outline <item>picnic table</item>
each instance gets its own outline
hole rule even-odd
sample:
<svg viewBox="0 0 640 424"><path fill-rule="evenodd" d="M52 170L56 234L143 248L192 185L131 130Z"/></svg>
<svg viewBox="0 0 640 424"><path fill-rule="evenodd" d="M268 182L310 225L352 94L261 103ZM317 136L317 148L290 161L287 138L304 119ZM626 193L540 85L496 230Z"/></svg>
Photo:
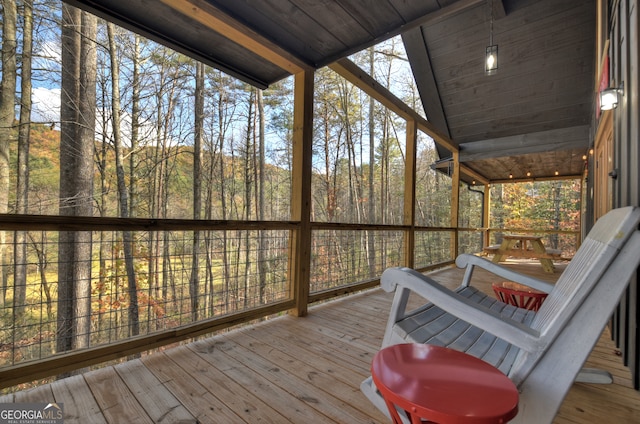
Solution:
<svg viewBox="0 0 640 424"><path fill-rule="evenodd" d="M521 234L504 234L501 245L488 246L484 248L485 253L493 254L492 262L497 263L503 261L508 256L519 258L538 259L546 273L554 273L553 259L559 259L561 255L561 251L556 249L547 249L542 242L542 237L533 235Z"/></svg>

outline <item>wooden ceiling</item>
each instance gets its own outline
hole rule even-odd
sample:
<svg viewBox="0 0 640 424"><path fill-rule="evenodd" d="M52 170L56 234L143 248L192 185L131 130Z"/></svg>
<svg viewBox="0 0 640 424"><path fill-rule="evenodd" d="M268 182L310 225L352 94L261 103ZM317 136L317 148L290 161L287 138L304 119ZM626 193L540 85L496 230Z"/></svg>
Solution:
<svg viewBox="0 0 640 424"><path fill-rule="evenodd" d="M244 81L262 88L300 70L319 68L393 36L402 35L428 119L443 134L447 134L460 149L460 160L471 172L464 180L469 181L479 176L487 181L504 180L511 174L516 178L539 178L581 175L591 136L590 127L594 89L596 0L249 0L64 0L226 72ZM485 76L483 70L484 50L489 41L491 6L493 11L493 40L499 47L499 69L495 75ZM441 147L441 155L445 160L451 152Z"/></svg>
<svg viewBox="0 0 640 424"><path fill-rule="evenodd" d="M490 180L508 180L510 175L515 179L537 178L577 175L582 173L591 138L590 126L594 96L596 6L594 1L576 0L506 0L493 2L493 42L498 45L499 69L494 75L484 75L484 52L490 38L491 2L477 4L448 19L404 32L403 38L428 119L438 128L458 143L462 163ZM446 157L447 152L441 149L441 156Z"/></svg>

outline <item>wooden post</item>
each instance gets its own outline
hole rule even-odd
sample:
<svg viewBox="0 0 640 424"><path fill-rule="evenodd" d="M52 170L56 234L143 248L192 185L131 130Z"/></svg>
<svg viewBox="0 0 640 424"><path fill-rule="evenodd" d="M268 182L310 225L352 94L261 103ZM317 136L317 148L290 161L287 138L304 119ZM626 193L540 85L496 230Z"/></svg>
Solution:
<svg viewBox="0 0 640 424"><path fill-rule="evenodd" d="M456 229L451 245L451 258L454 259L458 256L458 233L457 229L458 227L459 205L460 177L460 172L459 151L453 151L452 156L453 168L451 177L452 181L451 204L451 227Z"/></svg>
<svg viewBox="0 0 640 424"><path fill-rule="evenodd" d="M414 120L406 120L406 153L404 195L404 207L403 224L411 227L405 232L404 243L404 265L410 268L415 268L415 186L416 164L417 138L417 122Z"/></svg>
<svg viewBox="0 0 640 424"><path fill-rule="evenodd" d="M483 211L482 224L483 228L485 228L483 241L483 248L490 245L490 234L489 229L491 212L490 207L491 203L490 198L491 193L490 192L491 187L490 184L484 184L484 190L483 205L484 203Z"/></svg>
<svg viewBox="0 0 640 424"><path fill-rule="evenodd" d="M289 254L289 281L292 298L295 302L295 307L289 311L292 315L303 316L307 314L310 285L311 231L310 219L311 213L311 186L313 107L314 74L311 70L295 74L294 103L293 155L291 206L291 220L299 222L298 228L291 231Z"/></svg>

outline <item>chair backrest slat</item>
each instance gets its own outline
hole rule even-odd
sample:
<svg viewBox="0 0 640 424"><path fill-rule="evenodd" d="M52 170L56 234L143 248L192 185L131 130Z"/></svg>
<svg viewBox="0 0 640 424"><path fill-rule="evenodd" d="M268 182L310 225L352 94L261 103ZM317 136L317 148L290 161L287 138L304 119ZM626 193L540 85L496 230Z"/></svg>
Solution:
<svg viewBox="0 0 640 424"><path fill-rule="evenodd" d="M572 304L576 306L586 297L617 253L616 249L598 240L587 238L556 283L555 287L548 295L538 312L532 324L533 328L543 333L549 329L559 317L568 311Z"/></svg>

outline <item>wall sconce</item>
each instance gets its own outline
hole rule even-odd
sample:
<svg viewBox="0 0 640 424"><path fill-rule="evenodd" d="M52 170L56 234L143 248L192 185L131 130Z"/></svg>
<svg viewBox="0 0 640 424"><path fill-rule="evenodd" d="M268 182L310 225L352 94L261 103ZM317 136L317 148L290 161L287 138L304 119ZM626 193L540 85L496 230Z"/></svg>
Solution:
<svg viewBox="0 0 640 424"><path fill-rule="evenodd" d="M619 88L612 87L605 89L600 92L600 108L602 111L606 110L610 110L616 108L623 94L623 85Z"/></svg>
<svg viewBox="0 0 640 424"><path fill-rule="evenodd" d="M496 45L486 46L485 67L485 75L491 75L495 74L498 68L498 46Z"/></svg>

